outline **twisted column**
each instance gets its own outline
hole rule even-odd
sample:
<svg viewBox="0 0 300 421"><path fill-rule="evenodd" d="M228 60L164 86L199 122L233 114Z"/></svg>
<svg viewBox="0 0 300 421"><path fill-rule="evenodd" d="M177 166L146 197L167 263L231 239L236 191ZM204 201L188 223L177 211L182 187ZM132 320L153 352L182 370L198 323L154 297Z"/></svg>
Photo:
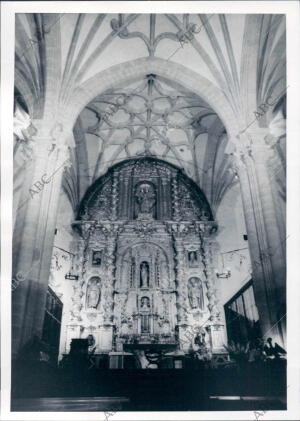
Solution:
<svg viewBox="0 0 300 421"><path fill-rule="evenodd" d="M129 177L125 177L122 181L122 217L124 218L128 218L129 205L128 201L129 193Z"/></svg>
<svg viewBox="0 0 300 421"><path fill-rule="evenodd" d="M112 220L116 220L117 219L117 215L118 197L118 177L116 173L114 172L113 176L112 187Z"/></svg>
<svg viewBox="0 0 300 421"><path fill-rule="evenodd" d="M180 220L179 200L178 187L178 181L176 177L175 176L172 180L172 198L173 214L174 220Z"/></svg>
<svg viewBox="0 0 300 421"><path fill-rule="evenodd" d="M115 253L117 236L113 229L107 237L106 258L106 276L104 296L104 322L111 322L112 324L114 318L113 314L114 304L114 294L115 272L116 268L115 263Z"/></svg>
<svg viewBox="0 0 300 421"><path fill-rule="evenodd" d="M186 322L187 318L186 311L187 313L187 286L185 280L185 268L184 264L185 256L183 241L181 236L174 235L175 255L175 265L176 285L176 289L177 293L176 296L177 318L178 323Z"/></svg>
<svg viewBox="0 0 300 421"><path fill-rule="evenodd" d="M209 304L208 303L208 308L210 312L210 319L211 324L220 322L220 311L218 307L218 303L217 290L215 283L215 278L213 252L213 241L209 238L208 234L201 237L201 250L202 262L204 267L204 271L206 278L205 282L207 289L207 296Z"/></svg>

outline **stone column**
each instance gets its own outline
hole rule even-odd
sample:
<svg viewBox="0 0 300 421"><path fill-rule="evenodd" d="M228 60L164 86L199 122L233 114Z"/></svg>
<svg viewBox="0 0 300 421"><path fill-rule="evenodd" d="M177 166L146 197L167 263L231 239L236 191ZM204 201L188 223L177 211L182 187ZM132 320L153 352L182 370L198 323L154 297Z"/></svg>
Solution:
<svg viewBox="0 0 300 421"><path fill-rule="evenodd" d="M239 177L250 251L256 304L258 308L262 333L266 338L271 335L274 340L284 345L285 340L285 280L285 241L279 228L276 211L276 203L272 194L272 185L275 181L270 172L268 162L272 153L270 147L265 143L266 131L261 129L253 134L241 136L242 146L237 150L235 163L236 167L236 172Z"/></svg>
<svg viewBox="0 0 300 421"><path fill-rule="evenodd" d="M163 209L163 187L161 178L158 178L157 187L157 219L162 221L164 212Z"/></svg>
<svg viewBox="0 0 300 421"><path fill-rule="evenodd" d="M114 172L113 176L112 187L112 194L111 192L112 198L112 219L115 220L117 219L118 209L118 189L119 183L118 176L119 175Z"/></svg>
<svg viewBox="0 0 300 421"><path fill-rule="evenodd" d="M116 269L115 262L115 255L117 235L117 227L112 224L107 224L103 227L103 231L106 235L106 251L105 255L106 259L106 279L105 279L102 291L102 299L104 303L103 308L103 324L100 326L102 342L103 340L105 342L101 344L101 348L105 348L107 350L112 351L113 344L114 324L114 295L115 273Z"/></svg>
<svg viewBox="0 0 300 421"><path fill-rule="evenodd" d="M106 264L106 275L104 297L105 302L104 309L104 321L109 323L113 323L114 317L113 313L114 305L114 294L115 272L116 268L115 263L115 255L117 235L116 226L111 225L105 229L107 229Z"/></svg>
<svg viewBox="0 0 300 421"><path fill-rule="evenodd" d="M168 211L168 206L169 200L168 189L169 183L167 179L162 178L161 180L162 196L162 219L164 219L169 218Z"/></svg>
<svg viewBox="0 0 300 421"><path fill-rule="evenodd" d="M276 213L276 218L278 223L278 227L282 241L283 252L285 255L286 246L285 242L286 234L286 165L285 152L282 153L282 148L280 145L281 138L268 134L265 139L265 147L267 154L267 165L268 173L271 183L272 196L277 208Z"/></svg>
<svg viewBox="0 0 300 421"><path fill-rule="evenodd" d="M176 297L177 319L178 332L179 336L180 348L184 348L187 352L186 343L186 339L184 342L183 338L186 331L187 323L187 286L185 276L185 253L184 242L185 228L184 224L172 224L172 229L174 241L175 255L175 265L176 287Z"/></svg>
<svg viewBox="0 0 300 421"><path fill-rule="evenodd" d="M34 153L32 167L32 174L25 174L26 181L16 218L13 247L13 277L19 279L18 285L12 293L12 348L13 358L17 355L21 347L31 339L34 335L41 336L43 325L47 289L49 277L56 220L62 175L65 167L70 165L69 154L67 143L68 135L60 130L49 130L49 125L42 121L33 122L38 132L34 137ZM32 179L31 184L28 189L28 179Z"/></svg>
<svg viewBox="0 0 300 421"><path fill-rule="evenodd" d="M204 271L206 278L207 297L209 302L208 306L210 313L210 323L218 323L220 320L220 311L218 307L218 302L217 291L215 283L215 273L214 269L216 266L213 260L213 251L214 245L205 227L205 230L203 234L201 248L202 262L204 267Z"/></svg>
<svg viewBox="0 0 300 421"><path fill-rule="evenodd" d="M122 194L122 217L126 219L128 218L129 205L128 201L129 193L129 177L125 177L122 181L122 185L123 189Z"/></svg>
<svg viewBox="0 0 300 421"><path fill-rule="evenodd" d="M212 351L214 353L222 353L225 351L223 346L226 342L224 324L225 322L221 316L221 312L218 305L219 301L218 290L216 284L215 273L217 250L218 246L211 231L212 227L211 222L206 223L201 223L200 226L201 231L200 235L201 241L201 253L203 266L206 279L205 283L207 291L206 293L208 300L208 307L210 314L210 316L206 326L207 326L210 336Z"/></svg>
<svg viewBox="0 0 300 421"><path fill-rule="evenodd" d="M178 186L178 182L177 177L173 177L172 182L172 198L173 216L174 220L180 220L179 203Z"/></svg>

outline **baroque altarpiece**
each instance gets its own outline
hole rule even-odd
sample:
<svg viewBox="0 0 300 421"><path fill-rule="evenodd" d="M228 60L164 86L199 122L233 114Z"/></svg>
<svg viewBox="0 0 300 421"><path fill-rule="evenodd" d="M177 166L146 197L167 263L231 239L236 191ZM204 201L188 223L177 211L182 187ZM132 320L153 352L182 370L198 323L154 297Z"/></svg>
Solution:
<svg viewBox="0 0 300 421"><path fill-rule="evenodd" d="M96 354L109 354L111 359L116 355L129 354L139 349L159 347L175 354L185 355L201 342L212 355L221 353L225 342L223 314L218 307L218 289L215 275L217 244L215 237L217 226L206 198L197 185L180 170L172 165L153 158L141 158L116 165L90 187L83 200L76 220L73 224L74 232L73 250L75 255L73 267L77 279L73 281L72 307L67 325L65 349L68 353L72 338L91 338Z"/></svg>

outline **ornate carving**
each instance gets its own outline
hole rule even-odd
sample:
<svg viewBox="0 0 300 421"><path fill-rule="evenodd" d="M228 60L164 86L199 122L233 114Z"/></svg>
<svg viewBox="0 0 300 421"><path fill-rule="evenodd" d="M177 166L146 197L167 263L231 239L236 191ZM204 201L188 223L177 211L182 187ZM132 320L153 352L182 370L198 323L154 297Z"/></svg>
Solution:
<svg viewBox="0 0 300 421"><path fill-rule="evenodd" d="M130 288L136 287L135 286L136 269L136 264L135 259L132 255L131 257L130 272Z"/></svg>
<svg viewBox="0 0 300 421"><path fill-rule="evenodd" d="M218 321L220 317L220 312L217 305L218 303L218 299L216 295L217 291L215 287L214 270L214 266L212 254L212 244L207 238L203 240L201 250L203 266L204 266L204 273L206 277L206 281L205 282L207 290L206 295L208 299L208 308L210 312L210 321L214 323Z"/></svg>
<svg viewBox="0 0 300 421"><path fill-rule="evenodd" d="M86 307L89 309L93 309L97 310L99 308L101 297L101 282L100 278L96 277L92 277L89 281L87 286L86 301Z"/></svg>
<svg viewBox="0 0 300 421"><path fill-rule="evenodd" d="M188 284L188 296L190 305L192 309L199 309L203 310L204 308L204 300L202 283L200 279L196 277L193 277L189 279Z"/></svg>
<svg viewBox="0 0 300 421"><path fill-rule="evenodd" d="M106 286L104 294L104 307L103 305L104 313L104 322L113 322L113 313L114 301L113 297L114 293L115 271L115 256L116 240L116 236L112 236L107 240L106 257L106 274L107 278L106 282Z"/></svg>
<svg viewBox="0 0 300 421"><path fill-rule="evenodd" d="M176 177L175 176L172 180L172 187L173 205L173 217L175 221L178 220L180 220L179 199L178 186L178 182Z"/></svg>
<svg viewBox="0 0 300 421"><path fill-rule="evenodd" d="M177 295L177 300L176 304L177 310L177 316L178 322L185 322L187 319L187 290L185 280L185 272L184 257L185 253L183 244L181 240L177 238L174 245L176 253L175 254L175 263L176 261L175 268L176 279Z"/></svg>
<svg viewBox="0 0 300 421"><path fill-rule="evenodd" d="M150 309L150 301L149 297L145 296L141 298L140 305L140 309L143 311L149 311Z"/></svg>
<svg viewBox="0 0 300 421"><path fill-rule="evenodd" d="M169 164L164 164L151 158L144 158L126 164L106 174L90 193L89 197L85 201L79 214L82 220L103 222L104 221L123 219L131 219L148 220L153 218L161 220L172 219L176 221L183 220L206 221L211 220L211 213L208 203L197 187L182 174Z"/></svg>
<svg viewBox="0 0 300 421"><path fill-rule="evenodd" d="M157 179L160 175L158 168L158 164L154 162L149 161L145 159L142 159L135 162L132 175L135 179L150 180Z"/></svg>
<svg viewBox="0 0 300 421"><path fill-rule="evenodd" d="M94 204L89 209L89 219L100 221L103 220L108 220L112 219L115 215L116 210L116 184L109 180L102 188L100 193L97 198ZM112 193L114 188L114 196Z"/></svg>
<svg viewBox="0 0 300 421"><path fill-rule="evenodd" d="M148 182L141 182L136 188L135 197L137 206L136 214L138 218L153 217L155 213L154 211L154 207L156 203L156 195L154 190L154 186Z"/></svg>
<svg viewBox="0 0 300 421"><path fill-rule="evenodd" d="M111 195L112 209L112 218L113 220L117 219L117 212L118 194L118 179L116 174L114 174L113 178ZM107 197L106 200L107 202Z"/></svg>
<svg viewBox="0 0 300 421"><path fill-rule="evenodd" d="M111 334L115 336L117 346L122 350L122 343L118 341L121 337L130 340L150 341L156 334L159 342L171 337L179 324L179 329L192 324L196 318L201 325L207 317L204 313L210 313L212 323L218 316L217 301L212 268L214 267L210 250L212 246L209 241L212 231L216 229L216 222L208 221L207 204L200 193L197 198L197 189L189 185L174 167L151 160L138 160L117 167L109 172L87 198L76 223L83 237L77 244L75 260L82 281L75 284L72 311L75 322L86 328L90 325L102 326L99 339L100 345L104 340L101 335L108 335L103 326L109 326ZM88 284L88 280L96 277L102 281ZM106 197L107 208L103 209L101 202ZM171 184L172 188L173 215L170 200ZM162 215L167 215L169 219L163 219ZM87 294L82 298L84 290Z"/></svg>
<svg viewBox="0 0 300 421"><path fill-rule="evenodd" d="M79 281L75 281L73 285L73 286L72 307L70 313L71 317L71 321L82 321L81 313L82 307L83 309L82 300L83 293L81 284Z"/></svg>
<svg viewBox="0 0 300 421"><path fill-rule="evenodd" d="M143 261L140 265L140 284L141 288L148 288L149 286L150 273L149 272L149 263L145 261Z"/></svg>
<svg viewBox="0 0 300 421"><path fill-rule="evenodd" d="M178 187L178 211L181 219L186 220L202 220L204 215L207 219L208 217L203 209L199 209L199 206L192 197L191 192L186 186L180 183Z"/></svg>

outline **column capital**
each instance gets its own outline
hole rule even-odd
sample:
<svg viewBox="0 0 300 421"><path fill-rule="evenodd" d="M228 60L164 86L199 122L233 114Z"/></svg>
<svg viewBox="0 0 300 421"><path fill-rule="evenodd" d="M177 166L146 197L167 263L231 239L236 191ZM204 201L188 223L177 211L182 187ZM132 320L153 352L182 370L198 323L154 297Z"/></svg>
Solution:
<svg viewBox="0 0 300 421"><path fill-rule="evenodd" d="M273 158L276 153L275 147L279 141L279 137L273 136L270 132L268 128L257 128L255 129L246 131L248 132L240 133L238 136L240 142L238 143L231 144L231 148L232 150L230 154L233 156L233 161L232 165L233 171L237 172L245 167L245 166L251 157L255 162L260 163L266 163L271 158Z"/></svg>
<svg viewBox="0 0 300 421"><path fill-rule="evenodd" d="M50 122L43 120L33 120L32 123L36 130L35 134L32 136L36 146L37 151L44 152L50 153L55 150L61 150L66 151L70 148L75 147L75 142L74 140L73 131L62 123L58 121L54 122Z"/></svg>
<svg viewBox="0 0 300 421"><path fill-rule="evenodd" d="M250 134L251 138L251 144L248 149L249 156L250 154L253 158L257 163L263 163L267 164L271 158L276 158L277 154L276 149L276 145L278 144L279 138L274 136L270 133L268 129L260 133L256 132Z"/></svg>

